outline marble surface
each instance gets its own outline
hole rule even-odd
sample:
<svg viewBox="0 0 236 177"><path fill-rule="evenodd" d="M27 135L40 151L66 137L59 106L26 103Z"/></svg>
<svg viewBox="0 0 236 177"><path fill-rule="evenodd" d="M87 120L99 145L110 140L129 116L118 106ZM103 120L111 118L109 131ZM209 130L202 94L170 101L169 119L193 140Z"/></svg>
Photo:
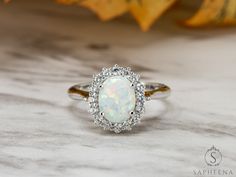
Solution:
<svg viewBox="0 0 236 177"><path fill-rule="evenodd" d="M187 29L174 24L168 15L164 17L147 33L142 33L130 17L117 19L111 22L105 23L98 21L96 17L85 10L74 7L57 5L49 1L36 1L24 0L12 2L8 5L0 4L0 154L0 177L89 177L93 176L110 177L125 177L129 176L144 177L189 177L194 176L193 171L197 169L208 168L204 161L204 154L213 144L222 152L222 162L218 168L225 169L232 169L236 175L236 52L235 48L236 34L236 28L195 30ZM69 86L82 80L90 78L93 73L98 73L101 67L114 65L129 66L142 75L143 80L157 81L165 83L172 87L173 92L170 98L164 102L149 102L146 106L146 113L141 124L131 132L117 134L106 132L95 126L82 103L76 104L67 97L66 91Z"/></svg>

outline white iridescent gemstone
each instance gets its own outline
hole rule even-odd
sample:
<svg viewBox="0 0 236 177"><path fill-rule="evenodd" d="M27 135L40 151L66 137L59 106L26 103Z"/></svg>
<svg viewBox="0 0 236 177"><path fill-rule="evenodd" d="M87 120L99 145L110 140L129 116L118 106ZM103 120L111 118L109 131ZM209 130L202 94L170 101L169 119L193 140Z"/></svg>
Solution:
<svg viewBox="0 0 236 177"><path fill-rule="evenodd" d="M129 80L122 76L113 76L104 81L103 85L99 92L99 106L100 112L104 113L105 118L111 122L118 123L122 122L126 120L130 117L130 112L134 111L136 98L135 97L135 92L133 88L132 89L131 84Z"/></svg>

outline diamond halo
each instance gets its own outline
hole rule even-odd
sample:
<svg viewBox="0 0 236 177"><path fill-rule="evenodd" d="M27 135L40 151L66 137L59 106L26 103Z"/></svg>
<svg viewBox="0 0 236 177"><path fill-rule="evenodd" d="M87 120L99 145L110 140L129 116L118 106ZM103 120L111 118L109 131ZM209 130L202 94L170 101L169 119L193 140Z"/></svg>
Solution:
<svg viewBox="0 0 236 177"><path fill-rule="evenodd" d="M114 66L110 68L103 68L102 71L98 74L93 76L93 80L90 86L89 91L89 96L88 100L89 104L89 111L92 115L94 119L94 123L99 126L104 128L106 130L114 131L115 133L119 133L122 131L127 130L131 130L133 126L140 122L142 112L143 114L144 112L145 94L144 95L145 90L145 86L144 85L140 80L140 76L131 71L132 70L128 67L121 67L117 65ZM122 122L112 122L107 119L106 118L104 114L100 111L99 104L99 93L102 87L104 82L109 78L113 77L116 76L120 76L124 77L128 80L130 81L130 86L134 89L136 101L135 99L135 105L134 110L130 113L130 117L126 120Z"/></svg>

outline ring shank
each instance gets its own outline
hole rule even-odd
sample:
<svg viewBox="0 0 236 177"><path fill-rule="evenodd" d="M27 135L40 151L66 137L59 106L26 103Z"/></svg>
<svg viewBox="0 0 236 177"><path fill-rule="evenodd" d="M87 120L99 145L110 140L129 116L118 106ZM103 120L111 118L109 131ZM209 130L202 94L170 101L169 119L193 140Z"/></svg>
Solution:
<svg viewBox="0 0 236 177"><path fill-rule="evenodd" d="M145 83L145 95L146 97L150 97L152 99L163 99L168 97L169 96L170 96L171 91L170 87L167 86L167 85L160 83L155 83L149 82L151 83Z"/></svg>
<svg viewBox="0 0 236 177"><path fill-rule="evenodd" d="M145 83L145 95L147 98L156 99L160 99L167 98L170 94L171 90L167 85L159 83L149 82L151 83ZM90 84L88 83L83 83L75 85L68 89L68 93L69 97L75 100L87 100L89 96L89 90Z"/></svg>

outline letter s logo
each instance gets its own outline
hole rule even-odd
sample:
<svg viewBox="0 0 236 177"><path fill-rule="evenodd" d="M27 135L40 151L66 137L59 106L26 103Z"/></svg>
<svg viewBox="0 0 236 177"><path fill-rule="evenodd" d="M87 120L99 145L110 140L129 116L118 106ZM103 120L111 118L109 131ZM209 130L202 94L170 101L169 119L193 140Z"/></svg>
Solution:
<svg viewBox="0 0 236 177"><path fill-rule="evenodd" d="M211 154L212 160L210 162L213 164L216 162L216 159L215 156L212 155L217 153L216 152L211 152L210 156ZM212 161L213 160L213 161Z"/></svg>
<svg viewBox="0 0 236 177"><path fill-rule="evenodd" d="M213 145L210 149L209 148L205 154L205 158L204 156L206 164L210 166L218 166L222 160L222 155L218 149L216 149Z"/></svg>

